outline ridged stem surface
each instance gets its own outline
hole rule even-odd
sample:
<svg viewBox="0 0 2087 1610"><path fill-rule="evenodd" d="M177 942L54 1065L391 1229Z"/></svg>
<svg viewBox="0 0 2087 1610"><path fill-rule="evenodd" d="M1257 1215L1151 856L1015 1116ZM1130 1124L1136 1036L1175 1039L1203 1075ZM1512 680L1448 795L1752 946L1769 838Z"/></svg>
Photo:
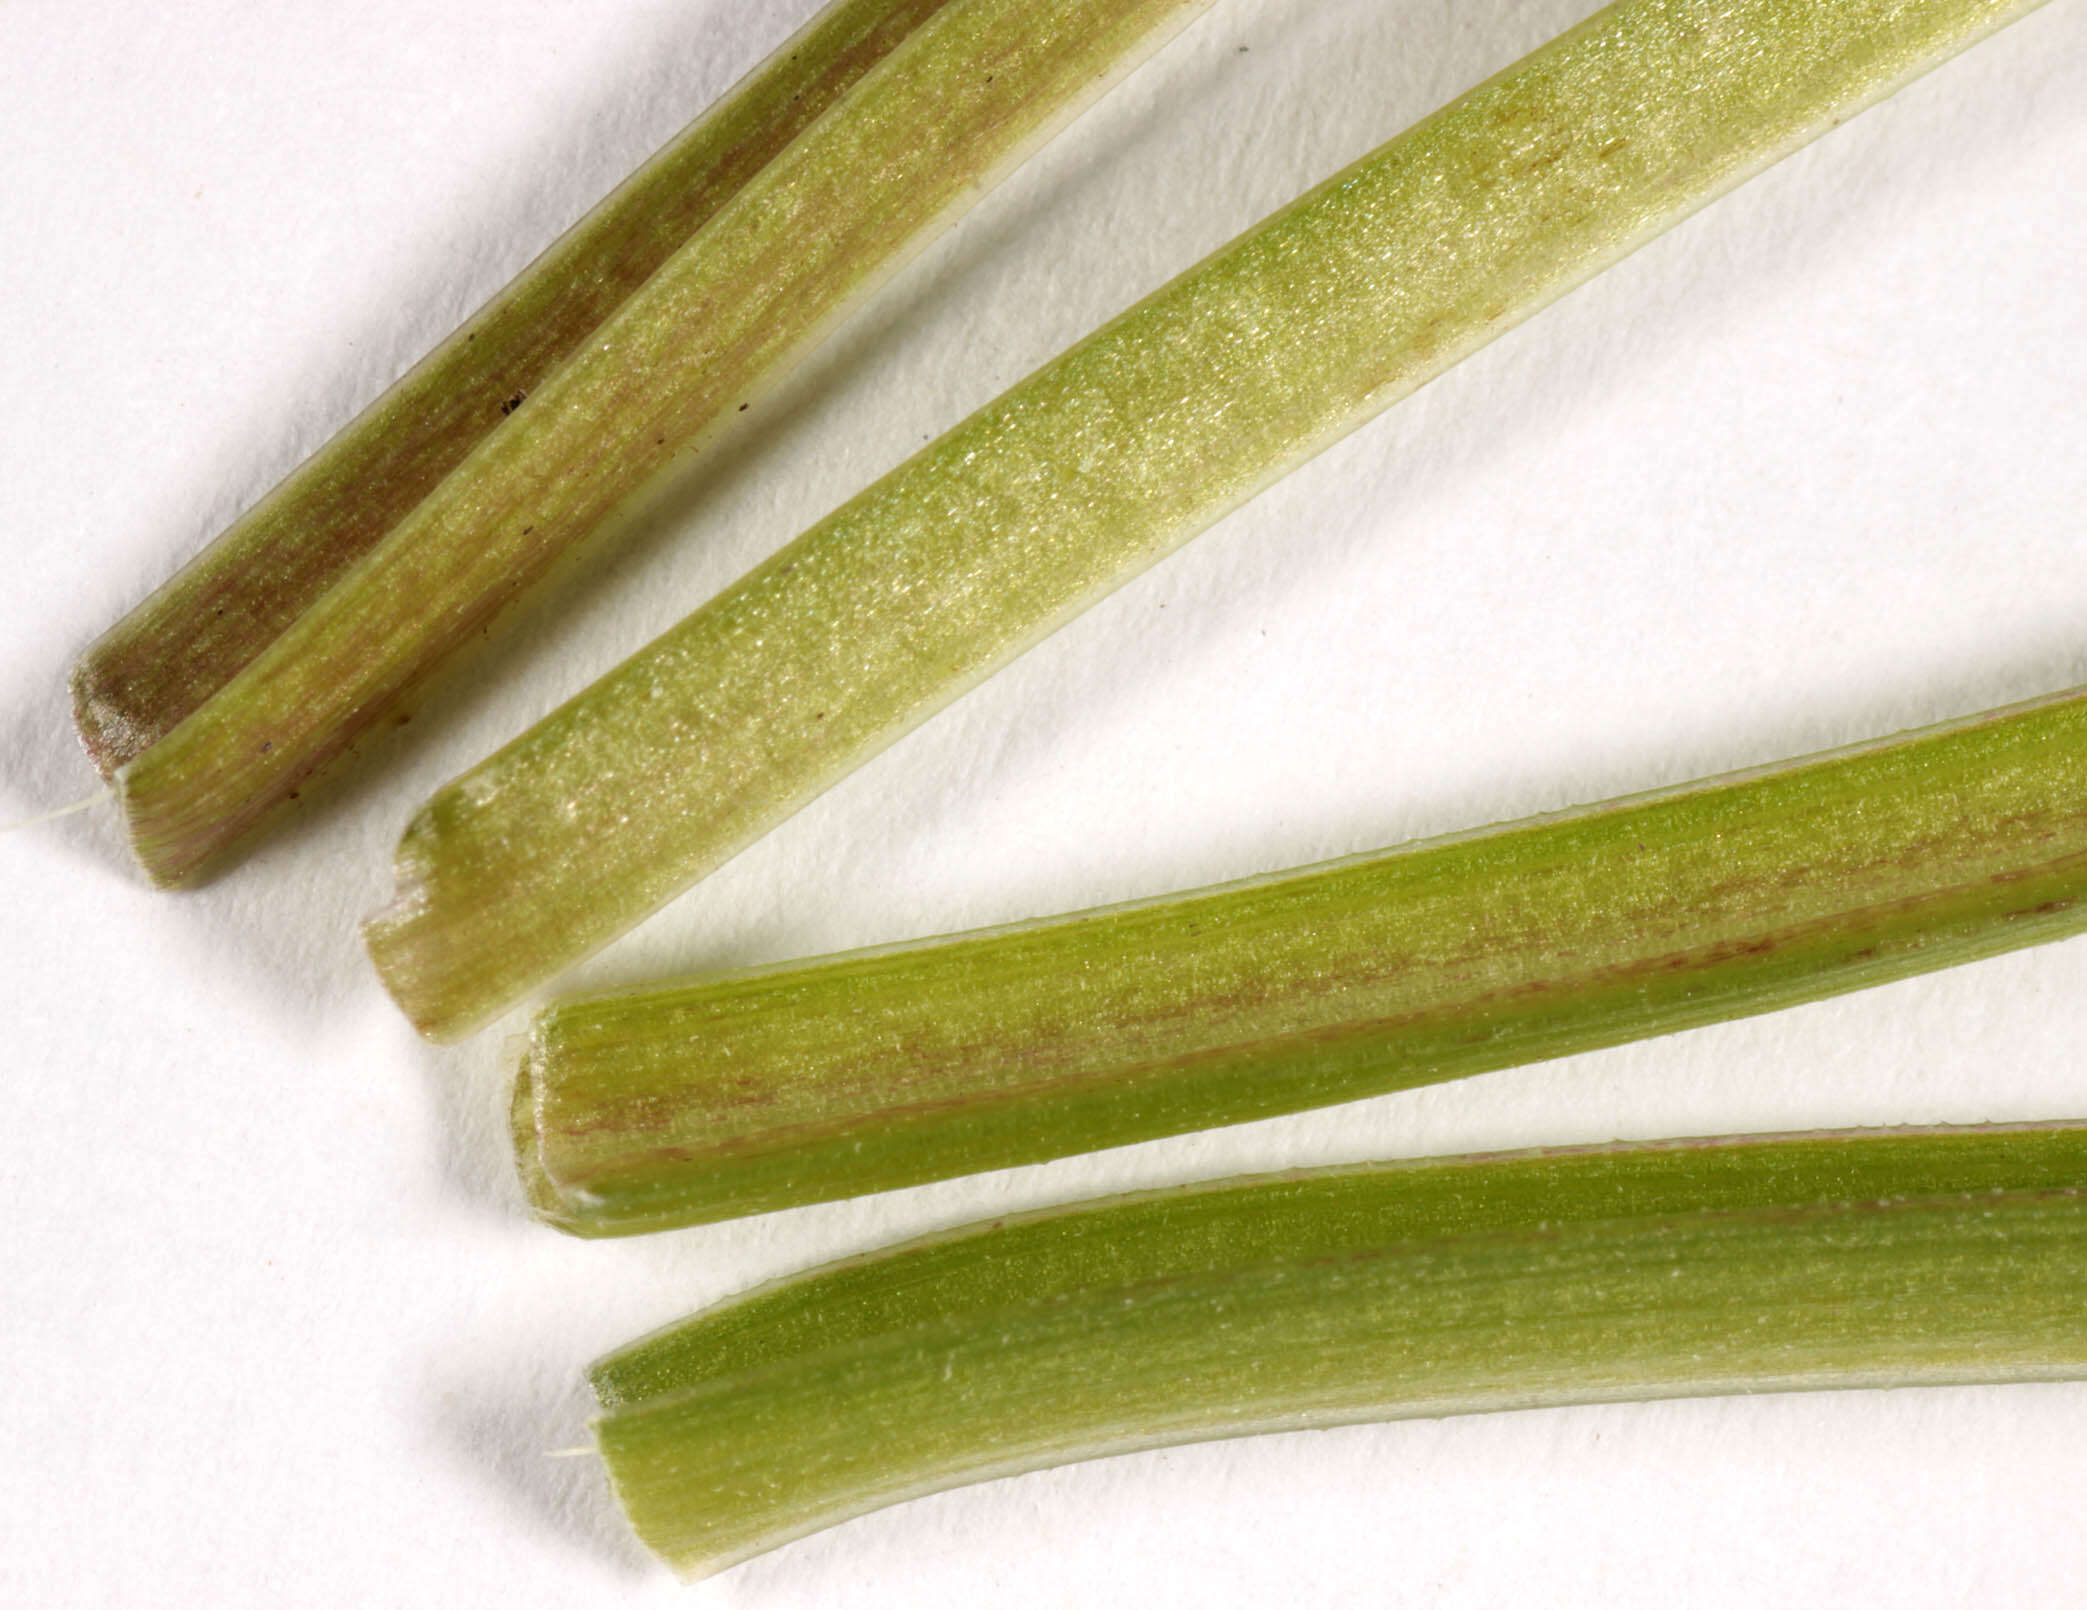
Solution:
<svg viewBox="0 0 2087 1610"><path fill-rule="evenodd" d="M2078 1292L2087 1273L2087 1128L2050 1126L1715 1141L1387 1164L1197 1187L1082 1205L949 1233L783 1281L634 1344L596 1365L599 1446L639 1536L684 1574L702 1575L822 1527L908 1497L1058 1463L1196 1440L1378 1419L1609 1400L1814 1388L2060 1379L2087 1374Z"/></svg>
<svg viewBox="0 0 2087 1610"><path fill-rule="evenodd" d="M1831 755L1204 891L1000 930L564 1001L535 1020L515 1088L514 1137L523 1177L541 1216L580 1235L629 1234L838 1198L1325 1105L1770 1010L2075 933L2087 926L2087 689Z"/></svg>
<svg viewBox="0 0 2087 1610"><path fill-rule="evenodd" d="M837 0L533 262L520 276L148 599L89 648L72 675L81 738L105 777L136 758L232 679L403 518L561 362L765 164L945 0Z"/></svg>
<svg viewBox="0 0 2087 1610"><path fill-rule="evenodd" d="M1354 426L1697 208L2034 4L2029 0L1621 0L1322 185L1053 361L860 495L429 802L408 826L397 855L395 900L365 930L378 971L412 1021L437 1039L464 1034L621 933L998 667Z"/></svg>
<svg viewBox="0 0 2087 1610"><path fill-rule="evenodd" d="M952 0L932 10L755 173L400 519L216 693L115 774L134 849L154 879L174 884L197 877L281 802L402 703L518 598L570 564L629 496L731 422L844 315L957 214L1211 0Z"/></svg>

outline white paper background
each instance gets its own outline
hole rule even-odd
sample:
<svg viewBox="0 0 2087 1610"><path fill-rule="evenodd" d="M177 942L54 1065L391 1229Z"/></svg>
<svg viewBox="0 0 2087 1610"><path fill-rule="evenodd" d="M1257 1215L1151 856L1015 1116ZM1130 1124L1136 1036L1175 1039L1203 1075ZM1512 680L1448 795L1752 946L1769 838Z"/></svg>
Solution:
<svg viewBox="0 0 2087 1610"><path fill-rule="evenodd" d="M683 1590L630 1543L590 1461L544 1457L584 1436L578 1369L607 1345L756 1280L935 1225L1130 1186L1346 1158L1629 1136L2086 1114L2087 944L2065 944L1787 1014L1312 1115L903 1194L633 1242L576 1244L523 1221L502 1148L499 1033L446 1053L417 1044L364 968L353 921L387 892L390 841L415 802L959 416L1248 222L1585 13L1587 0L1227 0L905 272L724 449L652 506L624 554L557 611L541 612L334 798L207 892L158 896L129 868L106 809L4 837L7 1140L0 1147L0 1602L78 1605L1229 1605L1953 1605L2071 1601L2087 1565L2078 1512L2087 1387L1863 1394L1538 1413L1283 1437L1116 1460L911 1503ZM580 973L588 985L825 951L1178 888L1774 759L2087 680L2082 366L2087 357L2087 11L2062 0L1688 224L1370 427L1031 654ZM71 657L813 9L811 0L446 0L445 5L11 0L0 7L0 490L13 577L0 600L0 818L21 818L88 792L61 691Z"/></svg>

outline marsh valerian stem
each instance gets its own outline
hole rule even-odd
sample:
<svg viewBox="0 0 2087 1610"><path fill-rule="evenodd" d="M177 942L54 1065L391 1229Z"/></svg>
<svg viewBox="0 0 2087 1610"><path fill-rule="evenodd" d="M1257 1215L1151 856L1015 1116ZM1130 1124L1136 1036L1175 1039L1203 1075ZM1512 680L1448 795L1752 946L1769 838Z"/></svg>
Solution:
<svg viewBox="0 0 2087 1610"><path fill-rule="evenodd" d="M2080 931L2087 923L2087 689L1827 756L1159 900L875 951L567 1000L540 1014L525 1045L514 1101L515 1144L533 1204L548 1221L583 1235L627 1234L877 1191L1374 1095L1799 1003Z"/></svg>

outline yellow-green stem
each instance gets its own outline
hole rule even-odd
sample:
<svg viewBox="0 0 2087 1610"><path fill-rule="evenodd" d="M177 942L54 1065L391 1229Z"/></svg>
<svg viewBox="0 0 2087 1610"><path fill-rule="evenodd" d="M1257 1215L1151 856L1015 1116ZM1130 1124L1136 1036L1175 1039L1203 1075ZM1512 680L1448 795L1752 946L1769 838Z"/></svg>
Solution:
<svg viewBox="0 0 2087 1610"><path fill-rule="evenodd" d="M396 898L365 929L380 974L411 1020L437 1039L468 1032L638 921L999 666L1332 440L1717 195L2035 4L2030 0L1621 0L1294 203L1017 385L428 802L400 841Z"/></svg>

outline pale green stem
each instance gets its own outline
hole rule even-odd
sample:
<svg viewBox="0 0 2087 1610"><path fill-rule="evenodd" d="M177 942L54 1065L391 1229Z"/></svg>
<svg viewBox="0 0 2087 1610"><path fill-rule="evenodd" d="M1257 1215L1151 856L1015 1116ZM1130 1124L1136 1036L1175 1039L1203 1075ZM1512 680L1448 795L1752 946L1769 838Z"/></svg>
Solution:
<svg viewBox="0 0 2087 1610"><path fill-rule="evenodd" d="M515 1088L514 1143L532 1202L547 1221L585 1236L637 1233L886 1189L1339 1102L1761 1012L2079 932L2087 923L2087 690L1838 754L1181 896L979 934L565 1001L535 1020Z"/></svg>
<svg viewBox="0 0 2087 1610"><path fill-rule="evenodd" d="M846 1518L925 1493L1074 1460L1198 1440L1361 1421L1598 1401L1839 1387L2045 1380L2087 1376L2078 1294L2087 1275L2087 1127L2073 1124L1727 1140L1383 1164L1209 1185L1073 1206L947 1233L780 1282L634 1344L595 1365L599 1444L635 1530L678 1571L698 1577Z"/></svg>
<svg viewBox="0 0 2087 1610"><path fill-rule="evenodd" d="M419 686L519 598L571 564L627 498L728 426L857 303L1029 153L1213 0L950 0L928 15L753 176L402 518L217 692L115 774L135 852L156 881L191 880L363 733L395 716Z"/></svg>
<svg viewBox="0 0 2087 1610"><path fill-rule="evenodd" d="M1695 209L2035 4L2023 0L1621 0L1292 204L1033 375L809 531L661 638L429 801L401 839L395 902L369 922L365 937L386 985L421 1030L440 1039L466 1033L624 931L969 687L1311 454Z"/></svg>

